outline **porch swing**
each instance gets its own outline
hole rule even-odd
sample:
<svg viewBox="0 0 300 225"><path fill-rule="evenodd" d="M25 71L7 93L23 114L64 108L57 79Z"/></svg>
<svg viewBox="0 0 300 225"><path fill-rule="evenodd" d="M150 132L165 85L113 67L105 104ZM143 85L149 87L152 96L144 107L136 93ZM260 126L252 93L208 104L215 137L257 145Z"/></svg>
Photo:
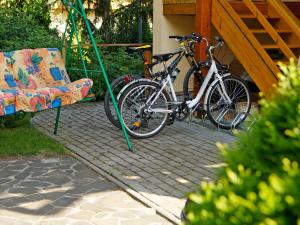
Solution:
<svg viewBox="0 0 300 225"><path fill-rule="evenodd" d="M32 49L26 49L9 52L0 52L0 117L14 114L18 112L37 112L49 109L57 108L57 113L54 131L54 134L57 134L58 127L60 116L62 106L72 104L78 102L85 102L94 99L91 89L93 82L88 77L88 73L102 73L106 85L109 91L113 104L122 127L122 131L126 141L129 150L133 149L119 111L103 64L83 5L82 0L61 0L61 2L68 13L66 28L63 37L63 46L61 50L67 45L66 51L62 53L57 49L52 48ZM84 23L97 58L101 70L88 70L80 41L76 23L80 16ZM71 56L72 41L75 34L79 55L82 62L82 68L69 68ZM85 78L71 83L67 71L79 71L84 73ZM62 55L66 57L64 61Z"/></svg>

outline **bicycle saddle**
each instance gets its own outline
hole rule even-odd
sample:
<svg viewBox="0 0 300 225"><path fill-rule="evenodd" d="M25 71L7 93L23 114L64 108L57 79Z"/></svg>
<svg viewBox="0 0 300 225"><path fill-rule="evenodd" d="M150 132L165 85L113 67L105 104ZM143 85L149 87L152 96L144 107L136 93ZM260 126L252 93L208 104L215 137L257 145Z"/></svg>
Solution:
<svg viewBox="0 0 300 225"><path fill-rule="evenodd" d="M174 56L174 53L168 53L166 54L161 54L153 55L153 56L152 58L158 61L167 61Z"/></svg>

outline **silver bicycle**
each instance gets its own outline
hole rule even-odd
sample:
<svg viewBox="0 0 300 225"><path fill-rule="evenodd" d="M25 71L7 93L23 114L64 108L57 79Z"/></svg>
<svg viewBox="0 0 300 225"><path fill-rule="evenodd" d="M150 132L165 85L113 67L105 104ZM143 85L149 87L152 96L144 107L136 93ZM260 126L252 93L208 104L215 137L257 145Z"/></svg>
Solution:
<svg viewBox="0 0 300 225"><path fill-rule="evenodd" d="M128 133L135 138L148 138L157 134L164 128L166 124L172 124L174 120L182 121L190 115L202 104L207 115L211 122L217 126L224 129L230 129L239 125L245 120L250 110L251 106L250 92L243 80L233 76L228 72L220 71L220 68L213 56L213 50L223 45L223 41L221 37L216 37L217 45L209 45L207 39L195 34L184 36L185 37L174 36L177 41L181 43L181 48L176 53L160 55L156 57L164 66L165 72L160 74L160 79L156 81L144 79L135 81L124 90L118 102L121 115ZM196 96L192 100L187 96L179 102L172 83L174 71L178 71L175 68L172 72L167 65L167 61L175 55L179 56L188 54L192 50L186 46L191 46L191 43L205 42L207 47L208 60L204 62L194 62L199 69L205 67L209 70Z"/></svg>

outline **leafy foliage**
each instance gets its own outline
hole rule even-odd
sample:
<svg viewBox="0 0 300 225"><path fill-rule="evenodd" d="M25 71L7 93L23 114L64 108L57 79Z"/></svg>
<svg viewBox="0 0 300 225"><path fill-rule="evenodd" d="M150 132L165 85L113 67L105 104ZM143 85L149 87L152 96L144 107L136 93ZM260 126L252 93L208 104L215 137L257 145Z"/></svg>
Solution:
<svg viewBox="0 0 300 225"><path fill-rule="evenodd" d="M219 178L216 183L204 183L199 187L197 191L189 196L190 202L187 207L187 214L189 221L187 224L192 225L198 224L205 225L224 225L228 224L233 225L300 225L300 170L299 166L300 158L300 72L296 67L295 63L291 60L291 66L281 66L284 75L281 75L276 94L269 100L262 101L262 107L260 116L252 131L249 133L240 134L239 141L232 146L220 146L227 166L220 171Z"/></svg>
<svg viewBox="0 0 300 225"><path fill-rule="evenodd" d="M105 20L100 30L99 36L107 43L138 43L138 29L139 17L142 17L143 21L143 42L152 42L152 28L151 26L152 22L153 2L152 0L148 1L134 1L130 4L125 6L121 6L119 9L112 13L110 17Z"/></svg>
<svg viewBox="0 0 300 225"><path fill-rule="evenodd" d="M112 51L109 49L102 48L100 51L102 57L103 63L107 73L109 80L111 81L115 78L124 74L143 74L143 63L141 59L138 55L130 55L126 52L124 48L116 48ZM89 70L100 71L98 72L93 72L88 74L90 78L94 81L93 89L93 93L96 95L97 99L103 99L104 95L107 88L99 65L93 49L84 49L85 60L87 64ZM69 68L83 68L81 59L77 50L78 49L74 49L72 55L70 62ZM69 74L72 80L76 80L82 78L84 75L82 71L75 71L69 70Z"/></svg>
<svg viewBox="0 0 300 225"><path fill-rule="evenodd" d="M5 0L4 2L0 4L3 8L11 9L14 17L28 17L36 21L40 24L46 26L47 28L50 22L50 13L49 9L48 0Z"/></svg>
<svg viewBox="0 0 300 225"><path fill-rule="evenodd" d="M4 8L0 10L0 51L9 51L21 49L26 48L30 48L53 47L61 47L61 40L54 31L51 31L30 16L15 16L15 10Z"/></svg>

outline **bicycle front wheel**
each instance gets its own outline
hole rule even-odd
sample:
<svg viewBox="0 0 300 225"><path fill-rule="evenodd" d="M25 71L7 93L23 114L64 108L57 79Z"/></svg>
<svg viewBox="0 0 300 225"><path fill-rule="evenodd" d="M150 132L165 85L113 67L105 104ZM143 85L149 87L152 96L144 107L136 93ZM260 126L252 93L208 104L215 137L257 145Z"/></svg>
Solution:
<svg viewBox="0 0 300 225"><path fill-rule="evenodd" d="M251 107L251 101L250 92L246 84L241 79L231 76L223 78L223 81L226 92L232 102L228 102L222 90L220 81L216 82L209 90L206 104L207 110L207 115L209 119L214 125L223 129L230 129L238 127L247 117Z"/></svg>
<svg viewBox="0 0 300 225"><path fill-rule="evenodd" d="M120 97L119 104L120 111L125 127L130 135L135 138L140 139L149 138L154 136L160 132L165 126L168 120L169 113L163 111L170 109L169 103L170 101L170 97L167 91L163 90L159 95L159 90L162 89L160 85L154 82L148 81L141 81L132 85L127 89L125 90L124 94ZM160 112L156 112L152 111L154 109L159 109Z"/></svg>

